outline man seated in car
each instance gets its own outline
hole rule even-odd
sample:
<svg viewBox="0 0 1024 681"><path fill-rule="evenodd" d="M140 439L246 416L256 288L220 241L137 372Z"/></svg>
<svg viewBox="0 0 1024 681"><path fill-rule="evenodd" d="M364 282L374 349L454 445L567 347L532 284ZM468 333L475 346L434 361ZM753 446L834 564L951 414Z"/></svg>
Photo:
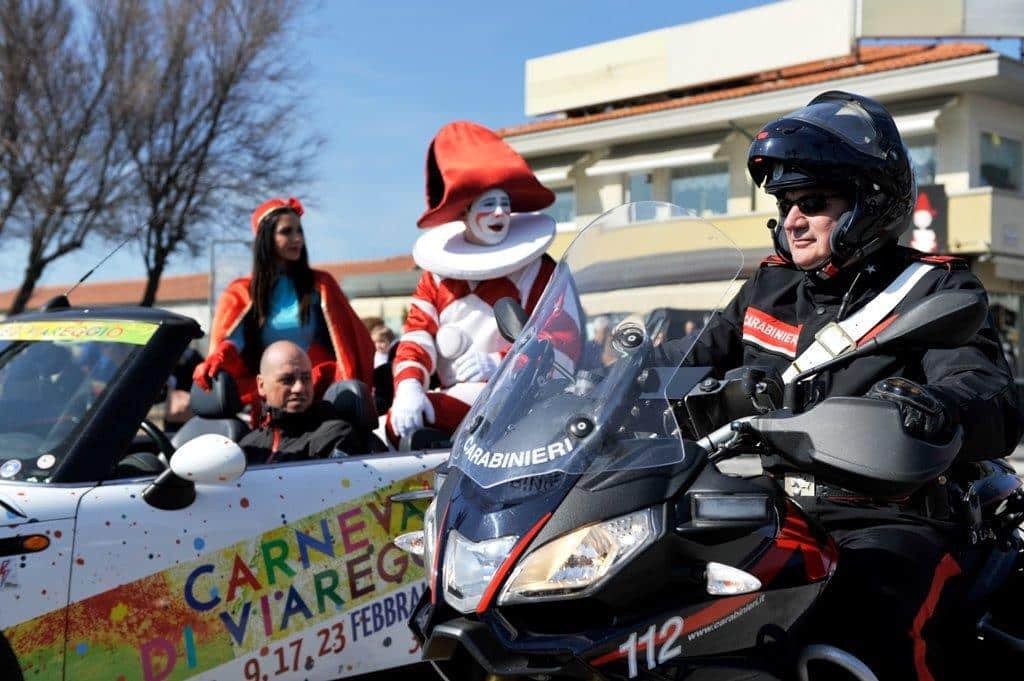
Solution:
<svg viewBox="0 0 1024 681"><path fill-rule="evenodd" d="M261 427L245 436L239 443L246 454L249 465L327 457L336 449L355 454L366 452L365 434L360 433L347 421L343 420L330 402L313 400L312 366L308 355L297 345L288 341L278 341L268 346L262 355L257 378L257 389L267 408Z"/></svg>

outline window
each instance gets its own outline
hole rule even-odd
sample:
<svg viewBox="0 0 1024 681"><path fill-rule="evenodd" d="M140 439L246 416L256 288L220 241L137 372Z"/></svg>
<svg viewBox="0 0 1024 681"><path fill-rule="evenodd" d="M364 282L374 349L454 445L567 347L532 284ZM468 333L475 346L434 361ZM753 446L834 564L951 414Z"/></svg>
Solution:
<svg viewBox="0 0 1024 681"><path fill-rule="evenodd" d="M552 189L555 195L555 202L544 211L548 215L560 224L567 223L574 223L576 215L575 194L572 186Z"/></svg>
<svg viewBox="0 0 1024 681"><path fill-rule="evenodd" d="M673 169L671 179L671 199L672 203L686 210L692 210L699 215L725 214L727 210L729 183L728 163L711 163Z"/></svg>
<svg viewBox="0 0 1024 681"><path fill-rule="evenodd" d="M980 171L982 184L992 187L1017 191L1021 190L1022 154L1022 145L1020 141L984 131L981 135L981 162Z"/></svg>
<svg viewBox="0 0 1024 681"><path fill-rule="evenodd" d="M628 194L628 202L649 202L654 200L653 179L653 174L649 172L636 172L628 174L627 180ZM654 206L648 206L636 213L636 219L642 221L654 220L657 216Z"/></svg>
<svg viewBox="0 0 1024 681"><path fill-rule="evenodd" d="M921 137L909 138L905 140L912 168L918 185L924 185L935 184L935 137L930 135Z"/></svg>

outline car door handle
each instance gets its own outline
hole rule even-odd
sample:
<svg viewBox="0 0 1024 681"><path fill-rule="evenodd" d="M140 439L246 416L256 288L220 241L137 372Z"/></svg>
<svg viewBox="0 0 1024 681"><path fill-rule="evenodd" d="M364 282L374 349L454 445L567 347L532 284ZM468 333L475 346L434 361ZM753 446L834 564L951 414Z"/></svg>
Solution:
<svg viewBox="0 0 1024 681"><path fill-rule="evenodd" d="M432 490L414 490L416 491L405 492L396 494L389 497L389 501L397 503L400 502L431 499L435 496L435 492Z"/></svg>

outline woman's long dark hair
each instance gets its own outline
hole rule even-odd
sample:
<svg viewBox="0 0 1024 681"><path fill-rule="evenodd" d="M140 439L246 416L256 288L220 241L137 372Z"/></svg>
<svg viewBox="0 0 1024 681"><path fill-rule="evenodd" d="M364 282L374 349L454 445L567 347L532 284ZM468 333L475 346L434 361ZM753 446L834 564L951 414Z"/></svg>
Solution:
<svg viewBox="0 0 1024 681"><path fill-rule="evenodd" d="M259 332L267 322L271 313L270 300L273 287L280 275L275 248L275 234L278 218L286 213L298 214L288 208L283 208L272 211L261 219L253 246L253 259L250 292L252 306L244 327L245 341L243 354L247 365L257 366L263 349ZM287 263L284 274L291 279L299 300L300 323L306 324L309 320L314 281L313 270L309 267L307 250L304 242L299 260Z"/></svg>

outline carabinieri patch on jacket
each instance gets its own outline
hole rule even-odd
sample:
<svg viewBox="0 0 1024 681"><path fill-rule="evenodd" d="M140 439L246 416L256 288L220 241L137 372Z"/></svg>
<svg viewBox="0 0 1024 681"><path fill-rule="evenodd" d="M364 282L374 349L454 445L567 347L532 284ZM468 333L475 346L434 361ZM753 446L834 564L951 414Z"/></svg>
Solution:
<svg viewBox="0 0 1024 681"><path fill-rule="evenodd" d="M770 315L749 305L744 316L742 333L743 340L754 344L764 349L786 355L792 358L796 356L797 345L801 327L788 324Z"/></svg>

